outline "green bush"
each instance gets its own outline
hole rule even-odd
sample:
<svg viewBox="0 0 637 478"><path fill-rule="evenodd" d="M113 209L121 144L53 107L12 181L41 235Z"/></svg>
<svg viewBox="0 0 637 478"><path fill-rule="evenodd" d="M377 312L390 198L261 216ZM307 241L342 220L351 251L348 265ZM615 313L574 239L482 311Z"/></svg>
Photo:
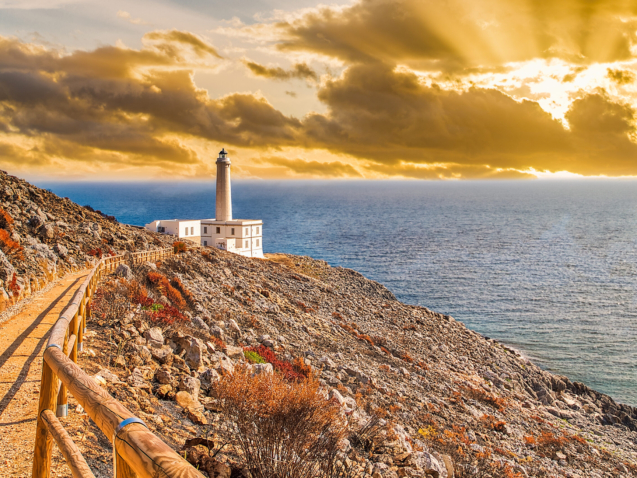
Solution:
<svg viewBox="0 0 637 478"><path fill-rule="evenodd" d="M254 351L244 351L244 355L247 360L252 363L266 363L266 362L263 357L256 352Z"/></svg>

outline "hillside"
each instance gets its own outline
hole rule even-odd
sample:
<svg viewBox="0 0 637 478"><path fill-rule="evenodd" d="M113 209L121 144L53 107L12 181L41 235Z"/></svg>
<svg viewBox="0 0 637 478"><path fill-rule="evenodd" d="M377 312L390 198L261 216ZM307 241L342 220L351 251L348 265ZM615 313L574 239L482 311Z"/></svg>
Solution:
<svg viewBox="0 0 637 478"><path fill-rule="evenodd" d="M356 272L307 257L279 254L256 260L211 248L189 250L161 262L121 267L99 284L80 362L84 370L135 413L155 432L210 477L260 476L238 438L246 433L229 402L262 418L286 405L293 392L308 383L303 396L312 398L313 413L328 415L339 439L327 459L336 462L337 472L280 476L405 477L581 477L592 478L637 476L637 410L569 379L544 371L516 352L471 330L452 318L424 308L400 303L388 289ZM23 247L23 257L3 255L2 275L46 281L46 268L55 267L56 273L84 266L96 249L115 252L158 247L172 240L120 224L4 174L0 188L3 209L12 216L11 237ZM70 397L70 414L64 425L77 440L97 477L112 476L110 443ZM270 401L263 377L271 377L285 393ZM265 448L281 434L261 429L257 445ZM312 380L316 380L318 394L312 394ZM270 456L280 457L287 446ZM256 420L247 428L262 426ZM297 434L287 433L289 443Z"/></svg>
<svg viewBox="0 0 637 478"><path fill-rule="evenodd" d="M169 238L130 226L117 223L113 218L74 203L68 199L59 197L51 192L36 187L25 181L0 170L0 313L9 305L30 295L60 275L89 266L96 258L119 251L135 251L167 246L173 242Z"/></svg>

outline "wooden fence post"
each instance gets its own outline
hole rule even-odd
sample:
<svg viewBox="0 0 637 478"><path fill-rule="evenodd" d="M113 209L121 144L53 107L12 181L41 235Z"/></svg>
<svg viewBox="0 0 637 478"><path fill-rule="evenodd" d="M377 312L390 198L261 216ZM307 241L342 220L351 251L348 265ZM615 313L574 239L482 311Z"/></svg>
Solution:
<svg viewBox="0 0 637 478"><path fill-rule="evenodd" d="M41 413L45 410L54 410L56 405L56 401L58 389L58 378L43 358L42 373L42 378L40 390L40 396L38 412L35 446L33 458L32 478L48 478L50 474L51 459L52 451L52 438L42 418Z"/></svg>
<svg viewBox="0 0 637 478"><path fill-rule="evenodd" d="M68 404L67 389L65 385L61 382L59 392L57 398L56 417L64 417L68 416ZM63 352L68 356L68 344L71 333L69 329L64 337ZM75 347L75 345L72 346Z"/></svg>

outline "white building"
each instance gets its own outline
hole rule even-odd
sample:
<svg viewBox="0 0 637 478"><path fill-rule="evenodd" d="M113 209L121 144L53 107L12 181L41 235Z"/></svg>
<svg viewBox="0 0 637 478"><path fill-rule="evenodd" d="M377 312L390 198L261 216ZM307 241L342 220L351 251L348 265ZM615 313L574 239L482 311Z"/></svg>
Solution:
<svg viewBox="0 0 637 478"><path fill-rule="evenodd" d="M249 257L263 257L262 236L262 229L263 225L262 220L233 219L232 212L230 167L231 162L223 148L217 160L216 215L215 219L189 220L155 220L144 227L151 231L174 235L180 239L189 240L204 246L212 246Z"/></svg>

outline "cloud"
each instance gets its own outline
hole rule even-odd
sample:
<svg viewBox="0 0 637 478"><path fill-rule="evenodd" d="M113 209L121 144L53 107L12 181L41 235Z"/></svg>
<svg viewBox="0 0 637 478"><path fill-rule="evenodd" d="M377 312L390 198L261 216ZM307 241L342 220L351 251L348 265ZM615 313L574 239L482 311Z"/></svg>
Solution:
<svg viewBox="0 0 637 478"><path fill-rule="evenodd" d="M608 68L607 72L607 76L618 85L624 85L629 84L635 81L635 74L628 70L614 69Z"/></svg>
<svg viewBox="0 0 637 478"><path fill-rule="evenodd" d="M361 173L352 166L348 164L338 161L327 162L307 161L300 159L291 160L282 158L271 157L254 160L255 164L266 164L280 167L297 175L313 177L334 178L358 178L362 177Z"/></svg>
<svg viewBox="0 0 637 478"><path fill-rule="evenodd" d="M318 74L306 64L304 63L295 64L291 70L285 70L280 67L267 67L251 61L244 60L244 63L254 75L276 80L286 81L292 79L302 79L314 81L314 82L318 81Z"/></svg>
<svg viewBox="0 0 637 478"><path fill-rule="evenodd" d="M636 18L634 8L630 3L598 1L573 3L569 0L542 0L530 2L523 0L452 0L444 2L433 0L361 0L348 7L319 7L275 24L281 40L276 46L283 51L306 51L337 58L347 63L378 61L407 64L411 67L454 70L461 68L493 66L539 58L562 58L577 63L604 62L631 58Z"/></svg>
<svg viewBox="0 0 637 478"><path fill-rule="evenodd" d="M200 57L205 57L207 54L220 59L222 58L214 47L193 33L176 30L171 30L167 31L156 31L150 32L144 35L144 40L154 42L158 42L158 48L163 49L170 54L172 50L173 45L178 44L188 46Z"/></svg>
<svg viewBox="0 0 637 478"><path fill-rule="evenodd" d="M118 17L127 21L132 24L141 25L147 25L148 23L139 18L137 19L133 19L130 13L122 10L118 10L117 15Z"/></svg>

